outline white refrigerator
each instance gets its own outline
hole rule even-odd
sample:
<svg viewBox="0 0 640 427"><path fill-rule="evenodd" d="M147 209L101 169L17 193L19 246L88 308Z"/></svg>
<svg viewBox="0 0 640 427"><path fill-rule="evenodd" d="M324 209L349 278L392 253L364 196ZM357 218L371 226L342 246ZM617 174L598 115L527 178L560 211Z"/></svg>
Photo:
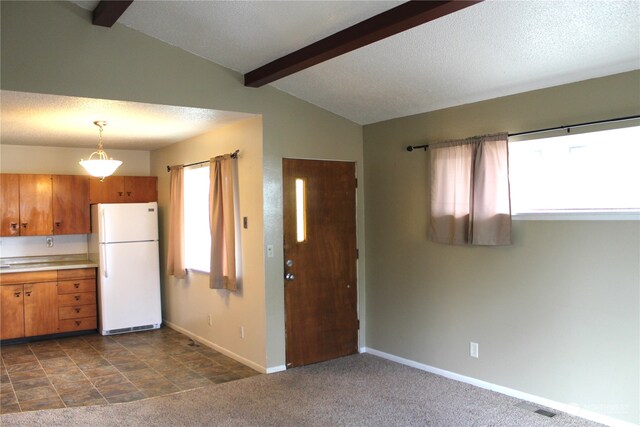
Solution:
<svg viewBox="0 0 640 427"><path fill-rule="evenodd" d="M98 287L99 331L103 336L159 328L161 324L161 313L157 202L146 203L98 204L91 207L92 232L89 238L89 251L90 259L99 264Z"/></svg>

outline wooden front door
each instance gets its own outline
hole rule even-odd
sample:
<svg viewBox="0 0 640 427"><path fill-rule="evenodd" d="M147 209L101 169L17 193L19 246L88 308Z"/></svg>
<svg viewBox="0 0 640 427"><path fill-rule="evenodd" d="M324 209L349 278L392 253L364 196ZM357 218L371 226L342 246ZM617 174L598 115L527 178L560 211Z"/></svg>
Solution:
<svg viewBox="0 0 640 427"><path fill-rule="evenodd" d="M357 283L356 212L356 180L355 163L351 162L283 159L285 293L285 307L286 357L287 367L301 366L356 353L358 348Z"/></svg>

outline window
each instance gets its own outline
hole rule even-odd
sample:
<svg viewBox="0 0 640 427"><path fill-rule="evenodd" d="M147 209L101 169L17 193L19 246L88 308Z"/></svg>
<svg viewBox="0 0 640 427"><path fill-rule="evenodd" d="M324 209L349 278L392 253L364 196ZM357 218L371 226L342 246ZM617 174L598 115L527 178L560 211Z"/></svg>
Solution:
<svg viewBox="0 0 640 427"><path fill-rule="evenodd" d="M582 214L605 213L632 213L633 218L639 217L640 209L640 168L637 163L640 156L640 126L631 127L531 140L510 142L509 147L510 176L512 211L514 215L537 213L578 213Z"/></svg>
<svg viewBox="0 0 640 427"><path fill-rule="evenodd" d="M184 168L184 216L185 250L185 267L189 269L209 273L210 269L210 261L211 241L209 219L209 169L208 164L201 167Z"/></svg>

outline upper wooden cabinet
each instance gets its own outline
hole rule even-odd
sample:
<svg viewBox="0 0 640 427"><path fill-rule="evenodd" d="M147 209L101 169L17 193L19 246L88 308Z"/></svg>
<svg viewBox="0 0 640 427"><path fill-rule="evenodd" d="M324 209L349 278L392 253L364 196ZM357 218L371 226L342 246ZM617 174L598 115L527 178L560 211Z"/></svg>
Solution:
<svg viewBox="0 0 640 427"><path fill-rule="evenodd" d="M157 177L149 176L110 176L101 181L97 178L90 178L90 204L103 203L140 203L157 201Z"/></svg>
<svg viewBox="0 0 640 427"><path fill-rule="evenodd" d="M90 230L89 190L89 177L73 175L53 175L52 179L53 201L53 230L54 234L88 234Z"/></svg>
<svg viewBox="0 0 640 427"><path fill-rule="evenodd" d="M99 178L93 177L89 177L90 187L89 194L90 192L90 204L105 203L122 203L124 199L124 176L111 176L104 178L103 182Z"/></svg>
<svg viewBox="0 0 640 427"><path fill-rule="evenodd" d="M157 177L143 176L126 176L124 179L124 185L125 201L132 203L139 203L154 202L158 200L157 185Z"/></svg>
<svg viewBox="0 0 640 427"><path fill-rule="evenodd" d="M76 234L90 234L90 204L101 203L140 203L157 201L157 177L149 176L116 176L108 177L102 182L97 178L78 175L1 174L0 175L0 237L11 236L26 236Z"/></svg>
<svg viewBox="0 0 640 427"><path fill-rule="evenodd" d="M19 211L20 207L19 198L19 175L15 174L0 174L0 237L9 236L16 236L20 235L19 222Z"/></svg>
<svg viewBox="0 0 640 427"><path fill-rule="evenodd" d="M42 175L20 174L19 179L20 228L20 236L31 236L53 234L53 228L52 189L52 179L51 175Z"/></svg>

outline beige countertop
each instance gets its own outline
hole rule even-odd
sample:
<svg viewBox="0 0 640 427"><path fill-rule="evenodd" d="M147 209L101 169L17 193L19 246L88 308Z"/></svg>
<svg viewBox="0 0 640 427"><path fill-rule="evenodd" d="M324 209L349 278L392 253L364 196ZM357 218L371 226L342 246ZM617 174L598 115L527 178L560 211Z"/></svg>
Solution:
<svg viewBox="0 0 640 427"><path fill-rule="evenodd" d="M88 259L87 254L79 254L75 255L62 255L50 256L30 257L0 258L0 274L9 273L54 270L85 268L93 268L98 267L98 264Z"/></svg>

